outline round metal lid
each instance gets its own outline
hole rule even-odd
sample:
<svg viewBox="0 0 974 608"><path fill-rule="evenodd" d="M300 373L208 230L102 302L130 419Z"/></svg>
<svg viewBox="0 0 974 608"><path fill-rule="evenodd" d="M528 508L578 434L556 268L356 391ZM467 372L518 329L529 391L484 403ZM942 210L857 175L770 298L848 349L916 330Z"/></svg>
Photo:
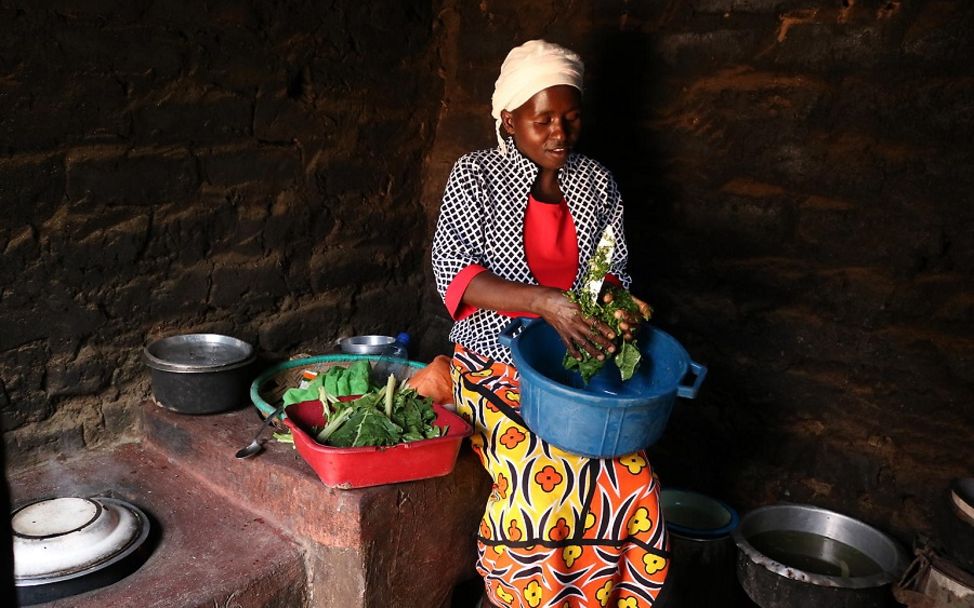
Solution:
<svg viewBox="0 0 974 608"><path fill-rule="evenodd" d="M135 506L123 501L106 497L86 498L65 497L41 500L22 507L12 514L11 525L13 533L14 567L15 583L19 586L40 585L82 576L110 565L129 555L145 541L149 532L149 525L145 514Z"/></svg>
<svg viewBox="0 0 974 608"><path fill-rule="evenodd" d="M145 362L151 368L163 371L179 373L196 373L224 371L244 366L255 360L256 354L253 347L247 342L228 336L217 334L183 334L160 339L153 342L144 349L143 356Z"/></svg>

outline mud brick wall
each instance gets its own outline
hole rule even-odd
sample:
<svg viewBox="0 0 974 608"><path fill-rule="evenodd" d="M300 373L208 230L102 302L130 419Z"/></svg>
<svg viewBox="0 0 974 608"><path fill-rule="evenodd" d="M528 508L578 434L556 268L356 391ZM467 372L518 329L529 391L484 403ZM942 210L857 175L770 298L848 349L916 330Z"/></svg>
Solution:
<svg viewBox="0 0 974 608"><path fill-rule="evenodd" d="M444 102L424 189L431 216L452 162L463 152L492 145L489 99L500 62L511 45L539 36L576 48L587 60L588 78L582 148L615 171L627 203L627 226L637 291L657 308L656 325L673 333L710 372L699 399L678 403L664 439L649 452L665 484L694 488L726 499L742 510L782 500L813 503L860 517L911 542L915 531L938 535L946 484L974 468L974 170L971 140L974 135L974 6L962 1L900 1L702 0L679 2L495 2L446 2L440 17L443 24ZM433 320L444 334L450 323L441 315Z"/></svg>
<svg viewBox="0 0 974 608"><path fill-rule="evenodd" d="M500 62L511 45L542 36L580 51L589 65L583 149L614 170L626 198L635 290L657 307L656 324L674 334L711 373L698 400L678 404L665 437L650 453L664 483L698 489L725 498L742 510L779 500L811 502L859 516L909 541L915 531L937 533L938 506L948 479L972 473L974 424L974 238L972 140L974 5L960 0L699 0L636 3L620 0L361 2L105 2L0 3L0 409L12 465L102 444L132 431L134 406L148 391L138 352L154 336L192 330L221 331L252 340L266 356L326 349L336 337L353 332L410 330L420 339L419 358L446 351L449 322L434 294L426 256L440 195L452 162L465 151L492 145L489 99Z"/></svg>
<svg viewBox="0 0 974 608"><path fill-rule="evenodd" d="M427 235L419 194L421 170L442 88L429 64L432 15L429 3L313 2L126 2L29 2L0 4L0 347L0 408L10 466L111 441L132 430L136 406L148 393L147 377L139 358L144 345L154 337L190 331L226 332L254 343L264 356L327 351L342 334L413 331L421 304Z"/></svg>

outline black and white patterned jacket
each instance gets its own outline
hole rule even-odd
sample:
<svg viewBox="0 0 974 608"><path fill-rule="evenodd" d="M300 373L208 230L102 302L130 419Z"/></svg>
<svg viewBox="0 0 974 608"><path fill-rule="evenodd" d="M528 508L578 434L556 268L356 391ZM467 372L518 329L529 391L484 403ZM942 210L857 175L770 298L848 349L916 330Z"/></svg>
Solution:
<svg viewBox="0 0 974 608"><path fill-rule="evenodd" d="M496 148L472 152L461 157L454 165L445 190L432 247L432 263L438 292L445 302L447 289L457 274L469 265L478 264L502 279L538 285L528 266L524 249L523 230L529 194L539 169L509 141L506 157ZM559 170L558 179L576 228L579 254L579 271L572 290L579 291L585 270L606 225L612 224L618 239L610 270L628 289L631 279L625 270L628 256L623 227L623 206L616 182L608 170L596 161L573 152L563 168ZM479 309L455 324L449 338L473 351L512 364L510 350L499 343L496 337L511 318L490 310Z"/></svg>

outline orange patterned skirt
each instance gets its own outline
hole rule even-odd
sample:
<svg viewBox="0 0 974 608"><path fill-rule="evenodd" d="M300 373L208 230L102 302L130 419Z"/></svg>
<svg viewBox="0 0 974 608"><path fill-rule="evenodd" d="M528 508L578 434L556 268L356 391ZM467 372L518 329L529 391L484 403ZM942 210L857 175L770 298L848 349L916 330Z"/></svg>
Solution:
<svg viewBox="0 0 974 608"><path fill-rule="evenodd" d="M494 482L479 532L477 570L484 579L488 597L495 605L511 608L645 608L653 605L668 572L669 545L659 506L659 487L644 450L614 459L595 459L570 454L541 440L526 428L519 414L519 378L516 367L484 357L457 345L451 365L457 411L476 426L471 445Z"/></svg>

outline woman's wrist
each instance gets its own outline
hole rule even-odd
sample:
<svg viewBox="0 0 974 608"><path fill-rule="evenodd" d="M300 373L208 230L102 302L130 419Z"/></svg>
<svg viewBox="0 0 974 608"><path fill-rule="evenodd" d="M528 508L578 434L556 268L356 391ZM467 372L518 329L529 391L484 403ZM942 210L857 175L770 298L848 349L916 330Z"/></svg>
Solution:
<svg viewBox="0 0 974 608"><path fill-rule="evenodd" d="M530 296L528 306L525 312L529 312L544 317L551 311L551 306L552 298L556 294L560 294L559 290L550 287L542 286L529 286L530 292Z"/></svg>

